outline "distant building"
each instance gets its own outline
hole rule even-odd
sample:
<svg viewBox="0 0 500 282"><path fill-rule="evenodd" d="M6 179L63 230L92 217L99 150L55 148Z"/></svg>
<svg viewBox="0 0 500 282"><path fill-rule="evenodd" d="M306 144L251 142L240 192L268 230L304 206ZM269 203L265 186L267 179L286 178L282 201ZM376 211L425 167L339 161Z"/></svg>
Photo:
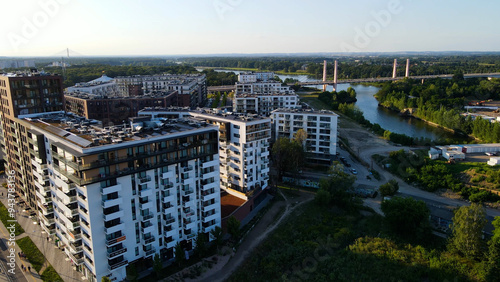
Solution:
<svg viewBox="0 0 500 282"><path fill-rule="evenodd" d="M118 91L118 87L114 79L107 76L104 73L102 76L89 82L77 83L73 86L66 88L66 93L79 92L84 92L90 94L105 96L110 97L116 97L121 96L120 92Z"/></svg>
<svg viewBox="0 0 500 282"><path fill-rule="evenodd" d="M296 92L289 86L285 85L283 86L280 82L272 81L264 81L266 82L242 83L237 82L236 85L235 95L250 94L266 95L281 94L287 94L292 95Z"/></svg>
<svg viewBox="0 0 500 282"><path fill-rule="evenodd" d="M35 62L34 60L9 60L5 61L0 61L0 69L13 68L13 69L22 68L34 68L36 67Z"/></svg>
<svg viewBox="0 0 500 282"><path fill-rule="evenodd" d="M281 137L293 139L295 133L302 128L307 134L307 138L304 145L307 156L309 162L323 165L330 166L337 151L337 133L338 115L331 111L319 111L295 109L279 109L272 112L271 116L273 124L273 139L276 140Z"/></svg>
<svg viewBox="0 0 500 282"><path fill-rule="evenodd" d="M102 121L104 125L115 124L121 124L130 117L136 117L139 111L146 107L166 107L173 106L190 107L190 95L180 95L175 91L158 91L156 95L146 95L127 97L110 97L79 92L66 93L65 98L65 110L85 117L89 119L96 119Z"/></svg>
<svg viewBox="0 0 500 282"><path fill-rule="evenodd" d="M243 73L238 74L238 82L243 83L253 83L262 81L266 81L273 80L275 76L275 73L271 72L247 72Z"/></svg>
<svg viewBox="0 0 500 282"><path fill-rule="evenodd" d="M281 94L277 93L275 94L268 94L264 95L258 94L244 94L236 95L233 101L233 108L235 112L239 113L252 114L256 114L264 116L270 116L272 111L282 108L295 108L300 107L299 103L299 99L298 95L294 94Z"/></svg>
<svg viewBox="0 0 500 282"><path fill-rule="evenodd" d="M190 99L190 107L193 108L204 106L207 101L207 87L206 76L203 74L183 74L181 75L165 74L159 75L140 75L115 78L118 89L122 96L126 97L133 96L138 96L148 94L156 94L157 92L170 91L176 91L180 95L189 95Z"/></svg>

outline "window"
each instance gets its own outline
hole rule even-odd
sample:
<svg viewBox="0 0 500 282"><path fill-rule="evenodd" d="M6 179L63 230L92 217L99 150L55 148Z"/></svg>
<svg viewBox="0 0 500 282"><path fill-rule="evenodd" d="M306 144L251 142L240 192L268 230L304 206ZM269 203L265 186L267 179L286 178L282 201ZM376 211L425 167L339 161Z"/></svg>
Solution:
<svg viewBox="0 0 500 282"><path fill-rule="evenodd" d="M240 126L238 125L233 125L233 128L238 129L240 129Z"/></svg>

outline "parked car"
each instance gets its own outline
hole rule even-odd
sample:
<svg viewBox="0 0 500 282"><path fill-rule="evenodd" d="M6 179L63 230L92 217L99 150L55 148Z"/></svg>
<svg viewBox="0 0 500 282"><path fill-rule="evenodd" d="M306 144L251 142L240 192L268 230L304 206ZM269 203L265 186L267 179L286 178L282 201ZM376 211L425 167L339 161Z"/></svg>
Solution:
<svg viewBox="0 0 500 282"><path fill-rule="evenodd" d="M346 167L351 167L351 164L346 161L345 164Z"/></svg>
<svg viewBox="0 0 500 282"><path fill-rule="evenodd" d="M484 153L488 156L495 156L498 154L490 152L489 152Z"/></svg>
<svg viewBox="0 0 500 282"><path fill-rule="evenodd" d="M358 173L356 169L352 168L350 170L353 175L357 175Z"/></svg>

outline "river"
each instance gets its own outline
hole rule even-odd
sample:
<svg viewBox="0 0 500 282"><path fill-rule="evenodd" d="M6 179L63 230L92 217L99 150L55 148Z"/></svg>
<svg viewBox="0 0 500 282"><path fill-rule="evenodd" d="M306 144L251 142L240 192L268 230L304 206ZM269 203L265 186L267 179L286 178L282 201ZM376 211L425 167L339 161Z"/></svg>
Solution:
<svg viewBox="0 0 500 282"><path fill-rule="evenodd" d="M417 138L424 137L432 140L447 139L465 141L465 138L457 136L451 132L438 128L418 119L409 117L401 117L396 113L382 107L378 107L378 103L374 96L378 92L379 88L374 86L343 84L339 84L337 91L345 90L349 87L353 87L357 94L357 101L355 104L359 109L363 111L365 118L372 123L377 123L383 128L392 132L403 134ZM278 75L283 81L287 78L292 78L303 82L310 81L317 81L318 79L310 77L306 75ZM239 75L240 71L232 70L215 70L223 72L233 72ZM327 91L332 91L334 87L328 86ZM322 89L321 84L316 87Z"/></svg>

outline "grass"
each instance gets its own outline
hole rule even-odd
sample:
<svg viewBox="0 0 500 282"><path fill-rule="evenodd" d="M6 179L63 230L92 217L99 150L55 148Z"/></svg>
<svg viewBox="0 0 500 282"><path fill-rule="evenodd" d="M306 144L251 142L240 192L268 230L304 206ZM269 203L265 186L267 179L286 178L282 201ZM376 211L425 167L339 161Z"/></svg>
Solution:
<svg viewBox="0 0 500 282"><path fill-rule="evenodd" d="M41 278L43 281L52 282L64 281L50 264L43 272L41 276Z"/></svg>
<svg viewBox="0 0 500 282"><path fill-rule="evenodd" d="M43 255L31 239L30 237L23 237L25 238L18 239L16 242L26 256L29 261L33 267L37 272L38 274L41 269L45 259L44 255Z"/></svg>
<svg viewBox="0 0 500 282"><path fill-rule="evenodd" d="M14 218L11 218L7 208L0 202L0 219L6 228L12 224L12 222L8 222L8 220L12 220ZM14 222L15 228L15 235L17 236L23 233L24 233L24 229L16 222Z"/></svg>

